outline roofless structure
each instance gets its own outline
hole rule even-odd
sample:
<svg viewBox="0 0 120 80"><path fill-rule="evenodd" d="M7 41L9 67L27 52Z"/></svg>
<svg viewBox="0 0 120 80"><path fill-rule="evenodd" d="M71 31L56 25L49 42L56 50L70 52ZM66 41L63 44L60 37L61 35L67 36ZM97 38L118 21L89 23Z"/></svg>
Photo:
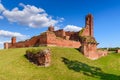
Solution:
<svg viewBox="0 0 120 80"><path fill-rule="evenodd" d="M88 14L85 18L85 27L81 30L78 32L73 32L65 31L62 29L55 31L53 26L48 27L48 30L45 32L44 32L37 36L34 36L30 39L28 39L24 41L16 42L16 37L12 37L11 42L12 43L4 43L4 47L5 49L12 48L30 47L45 46L55 46L66 47L79 48L82 53L87 57L91 59L96 59L102 56L103 56L107 55L107 51L103 51L97 50L97 46L98 44L94 37L94 31L93 20L93 16L90 14Z"/></svg>

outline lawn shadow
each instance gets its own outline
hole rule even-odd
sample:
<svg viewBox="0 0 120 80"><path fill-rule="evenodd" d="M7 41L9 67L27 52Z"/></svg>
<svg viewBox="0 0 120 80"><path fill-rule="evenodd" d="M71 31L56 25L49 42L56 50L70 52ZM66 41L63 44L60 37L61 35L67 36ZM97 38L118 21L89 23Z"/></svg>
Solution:
<svg viewBox="0 0 120 80"><path fill-rule="evenodd" d="M110 74L103 72L100 68L96 67L90 66L87 64L80 62L76 60L72 60L74 61L68 59L64 57L62 57L62 60L67 67L71 70L74 70L76 72L80 72L87 76L95 77L100 79L103 80L120 80L120 76L112 74Z"/></svg>
<svg viewBox="0 0 120 80"><path fill-rule="evenodd" d="M77 48L73 48L75 49L82 54L83 54L80 49L81 47Z"/></svg>
<svg viewBox="0 0 120 80"><path fill-rule="evenodd" d="M80 50L80 46L79 48L73 48L75 49L79 52L82 52Z"/></svg>

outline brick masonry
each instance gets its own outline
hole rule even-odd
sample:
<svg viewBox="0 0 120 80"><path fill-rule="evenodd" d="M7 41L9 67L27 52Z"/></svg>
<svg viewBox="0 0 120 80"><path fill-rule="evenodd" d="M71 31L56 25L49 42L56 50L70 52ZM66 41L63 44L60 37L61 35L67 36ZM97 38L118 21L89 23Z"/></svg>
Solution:
<svg viewBox="0 0 120 80"><path fill-rule="evenodd" d="M120 49L118 49L117 48L116 53L120 53Z"/></svg>
<svg viewBox="0 0 120 80"><path fill-rule="evenodd" d="M81 45L80 48L80 50L86 57L95 60L93 59L97 59L103 56L106 56L108 52L107 51L97 50L97 46L98 44L94 37L93 26L93 16L90 14L89 13L86 17L86 19L85 28L82 28L84 29L79 32L80 34L79 33Z"/></svg>
<svg viewBox="0 0 120 80"><path fill-rule="evenodd" d="M88 14L85 19L85 26L81 31L77 32L69 32L69 31L67 32L62 29L55 31L53 26L48 27L48 30L37 36L35 36L30 39L24 41L18 42L16 42L16 38L12 36L11 43L4 43L4 47L5 49L12 48L30 47L39 46L55 46L66 47L79 48L80 46L80 50L83 54L85 56L91 59L96 59L102 56L103 56L107 55L107 51L97 51L97 46L98 44L94 37L93 22L93 16L90 14Z"/></svg>
<svg viewBox="0 0 120 80"><path fill-rule="evenodd" d="M51 62L51 53L50 49L46 49L44 50L40 50L40 51L35 53L28 50L26 52L25 56L30 62L34 62L33 63L38 65L39 66L46 66L44 67L50 66Z"/></svg>

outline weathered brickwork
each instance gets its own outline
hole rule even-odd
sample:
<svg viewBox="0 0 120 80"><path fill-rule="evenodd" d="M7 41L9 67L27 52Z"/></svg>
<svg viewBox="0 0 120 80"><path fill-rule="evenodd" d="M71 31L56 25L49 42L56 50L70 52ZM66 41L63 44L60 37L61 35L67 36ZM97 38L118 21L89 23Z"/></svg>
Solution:
<svg viewBox="0 0 120 80"><path fill-rule="evenodd" d="M116 53L120 53L120 49L118 49L117 48Z"/></svg>
<svg viewBox="0 0 120 80"><path fill-rule="evenodd" d="M108 52L107 51L103 51L99 50L98 52L97 47L98 44L94 37L93 26L93 16L90 14L89 13L86 17L86 21L85 28L82 29L79 33L81 45L80 47L80 51L87 57L91 59L97 59L103 56L106 56Z"/></svg>
<svg viewBox="0 0 120 80"><path fill-rule="evenodd" d="M80 48L80 50L83 54L84 55L89 58L92 59L96 59L102 56L103 56L107 55L107 51L97 51L97 46L98 44L94 37L93 26L93 16L90 14L88 14L85 19L85 26L81 31L77 32L69 32L69 31L67 32L62 29L55 31L53 26L50 26L47 31L37 36L35 36L30 39L20 42L16 42L16 38L12 36L11 43L4 43L4 47L5 49L12 48L28 47L35 46L56 46L65 47Z"/></svg>
<svg viewBox="0 0 120 80"><path fill-rule="evenodd" d="M34 48L31 52L31 50L27 50L25 55L27 59L31 62L33 62L33 63L38 65L39 66L46 66L44 67L50 66L51 62L51 54L50 49L41 50L34 52L35 51ZM33 51L33 52L32 53L32 51Z"/></svg>

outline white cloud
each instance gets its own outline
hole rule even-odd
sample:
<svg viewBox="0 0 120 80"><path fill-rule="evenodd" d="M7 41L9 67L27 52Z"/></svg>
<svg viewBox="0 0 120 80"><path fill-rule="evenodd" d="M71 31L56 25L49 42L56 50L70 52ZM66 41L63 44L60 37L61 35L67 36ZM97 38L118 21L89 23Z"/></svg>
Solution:
<svg viewBox="0 0 120 80"><path fill-rule="evenodd" d="M3 46L5 42L12 42L8 40L6 40L2 41L4 40L1 41L0 39L0 49L3 49L4 46Z"/></svg>
<svg viewBox="0 0 120 80"><path fill-rule="evenodd" d="M72 31L77 32L81 30L83 28L76 26L72 25L68 25L64 27L64 30L67 31Z"/></svg>
<svg viewBox="0 0 120 80"><path fill-rule="evenodd" d="M2 30L0 30L0 48L3 48L4 43L7 42L12 42L10 41L11 39L10 38L14 36L17 38L17 41L24 40L30 37L26 35L24 35L22 34L17 32L13 32Z"/></svg>
<svg viewBox="0 0 120 80"><path fill-rule="evenodd" d="M63 18L57 17L58 22L63 22L65 19L62 17Z"/></svg>
<svg viewBox="0 0 120 80"><path fill-rule="evenodd" d="M3 45L4 42L0 42L0 45Z"/></svg>
<svg viewBox="0 0 120 80"><path fill-rule="evenodd" d="M1 16L0 15L0 19L3 19L5 17Z"/></svg>
<svg viewBox="0 0 120 80"><path fill-rule="evenodd" d="M0 41L0 45L2 45L6 42L12 42L7 40L6 40L4 41Z"/></svg>
<svg viewBox="0 0 120 80"><path fill-rule="evenodd" d="M27 26L35 28L42 27L47 27L51 25L53 25L53 26L59 22L60 22L64 19L62 18L59 20L55 20L50 16L46 13L44 9L35 7L36 6L26 5L25 5L21 3L19 5L23 7L22 11L21 9L20 11L18 7L16 7L11 10L9 10L5 9L3 5L1 3L0 5L0 9L2 12L3 10L2 15L7 18L10 22L16 22L23 25L27 25Z"/></svg>
<svg viewBox="0 0 120 80"><path fill-rule="evenodd" d="M54 27L55 30L59 30L61 28L57 26Z"/></svg>
<svg viewBox="0 0 120 80"><path fill-rule="evenodd" d="M5 38L9 37L7 38L15 36L16 37L21 40L23 40L29 37L27 36L17 32L13 32L2 30L0 30L0 37L5 37Z"/></svg>
<svg viewBox="0 0 120 80"><path fill-rule="evenodd" d="M0 12L4 11L5 10L6 10L2 4L0 2Z"/></svg>

